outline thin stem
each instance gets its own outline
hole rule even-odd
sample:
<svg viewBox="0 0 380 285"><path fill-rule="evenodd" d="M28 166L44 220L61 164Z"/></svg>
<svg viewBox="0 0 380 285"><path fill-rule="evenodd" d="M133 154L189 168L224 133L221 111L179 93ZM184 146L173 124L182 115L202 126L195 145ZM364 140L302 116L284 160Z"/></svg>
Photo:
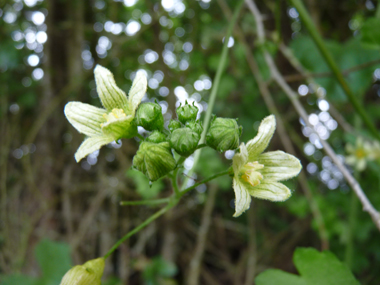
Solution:
<svg viewBox="0 0 380 285"><path fill-rule="evenodd" d="M143 136L138 133L136 136L142 141L146 140L145 139Z"/></svg>
<svg viewBox="0 0 380 285"><path fill-rule="evenodd" d="M340 69L331 54L328 50L321 36L318 32L311 18L303 4L301 0L288 0L297 10L306 28L309 32L317 47L339 83L346 94L349 100L357 112L363 120L364 123L374 136L378 140L380 141L380 134L366 112L361 104L347 83Z"/></svg>
<svg viewBox="0 0 380 285"><path fill-rule="evenodd" d="M203 144L207 133L211 117L215 101L221 77L225 67L227 58L228 50L228 45L229 39L232 33L233 28L237 20L239 14L245 0L241 0L237 5L234 12L232 19L229 23L228 29L225 38L222 50L221 57L213 83L207 110L203 122L203 130L200 141L200 144ZM188 172L189 176L193 173L196 165L200 157L201 150L196 150L194 157L194 161L192 169ZM183 185L187 185L188 178L186 177Z"/></svg>
<svg viewBox="0 0 380 285"><path fill-rule="evenodd" d="M161 216L174 206L178 204L182 196L198 186L214 179L221 176L229 174L231 171L231 167L229 170L214 175L197 183L190 187L177 194L179 195L172 196L168 199L168 203L166 206L155 213L135 228L129 232L116 242L112 247L104 256L105 259L109 257L123 242L141 230L149 224Z"/></svg>
<svg viewBox="0 0 380 285"><path fill-rule="evenodd" d="M120 204L121 206L125 206L129 205L133 206L142 205L156 205L160 204L167 203L170 201L170 198L163 198L161 199L146 200L134 201L121 201Z"/></svg>
<svg viewBox="0 0 380 285"><path fill-rule="evenodd" d="M149 224L158 218L165 213L171 208L176 205L178 201L174 203L169 203L168 205L161 209L151 216L138 226L129 232L115 243L113 247L104 255L104 259L108 258L123 242L144 228Z"/></svg>
<svg viewBox="0 0 380 285"><path fill-rule="evenodd" d="M186 158L184 157L182 157L178 160L176 169L174 170L171 178L172 184L174 191L176 197L178 197L180 192L178 185L178 172L180 168L180 167L185 160Z"/></svg>
<svg viewBox="0 0 380 285"><path fill-rule="evenodd" d="M231 168L226 171L221 172L203 180L181 191L179 197L180 198L187 193L198 186L208 182L218 177L226 175L231 173Z"/></svg>

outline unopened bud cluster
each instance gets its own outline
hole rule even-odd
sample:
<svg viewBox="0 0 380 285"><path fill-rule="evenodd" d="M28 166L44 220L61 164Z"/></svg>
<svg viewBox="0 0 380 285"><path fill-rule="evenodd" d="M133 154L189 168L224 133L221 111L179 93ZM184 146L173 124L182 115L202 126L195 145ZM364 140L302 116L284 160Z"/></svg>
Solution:
<svg viewBox="0 0 380 285"><path fill-rule="evenodd" d="M164 129L164 120L161 107L158 103L144 103L140 105L136 113L136 121L137 125L150 132L149 136L140 145L139 149L133 159L133 167L142 172L148 177L150 181L154 181L166 175L176 167L176 162L173 155L172 150L184 157L187 157L194 153L199 144L203 130L202 124L197 119L199 108L194 104L190 104L186 103L179 106L176 111L177 118L170 121L168 125L168 130ZM212 121L206 137L206 144L211 147L221 152L232 149L236 149L239 145L239 138L242 132L242 126L239 127L235 119L226 119L214 117Z"/></svg>

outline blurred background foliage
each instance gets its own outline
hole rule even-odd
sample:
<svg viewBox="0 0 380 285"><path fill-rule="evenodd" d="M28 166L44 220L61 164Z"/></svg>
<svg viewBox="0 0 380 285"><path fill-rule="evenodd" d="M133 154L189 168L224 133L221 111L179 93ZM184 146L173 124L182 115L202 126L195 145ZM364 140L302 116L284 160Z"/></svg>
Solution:
<svg viewBox="0 0 380 285"><path fill-rule="evenodd" d="M57 284L64 273L71 266L105 254L115 241L154 212L156 208L145 206L119 206L119 201L166 197L171 193L170 182L164 178L150 186L146 178L129 167L138 145L134 139L113 143L76 165L73 155L83 138L66 122L62 107L69 101L80 101L99 106L92 69L99 63L112 71L119 86L127 92L136 71L141 68L147 72L149 87L144 101L159 101L167 123L174 115L176 106L186 101L196 102L202 116L207 107L208 98L218 64L230 14L237 1L219 0L188 1L184 0L145 1L141 0L7 0L0 2L0 186L1 190L0 277L1 284ZM300 246L331 250L340 260L345 261L362 284L380 284L380 248L379 233L368 215L361 210L339 170L323 152L321 144L295 112L288 99L272 81L260 47L255 42L256 32L254 19L247 8L243 8L229 43L227 67L223 74L213 113L219 116L237 118L243 127L242 142L254 137L261 119L269 113L252 73L249 56L256 61L262 78L269 87L307 176L307 194L296 179L286 182L294 190L293 197L284 203L273 203L255 200L247 213L236 219L231 217L234 211L234 195L229 178L220 178L211 184L203 185L185 197L179 206L123 244L107 262L104 276L105 284L192 284L189 277L198 269L200 284L254 284L254 277L270 267L296 273L292 258L295 249ZM300 21L298 11L283 0L270 0L257 3L264 17L268 38L266 43L285 79L299 93L300 99L310 115L309 119L323 139L329 140L343 161L346 143L354 144L359 135L371 140L344 94ZM379 128L380 116L380 10L375 0L323 1L305 0L307 7L317 27L355 94L363 103L368 114ZM219 154L205 149L189 184L229 167L233 152ZM376 208L380 209L380 165L376 162L369 162L365 171L356 174L363 189ZM269 150L284 149L276 133ZM186 159L183 180L193 164L193 157ZM200 249L202 258L195 254ZM208 239L202 239L205 230Z"/></svg>

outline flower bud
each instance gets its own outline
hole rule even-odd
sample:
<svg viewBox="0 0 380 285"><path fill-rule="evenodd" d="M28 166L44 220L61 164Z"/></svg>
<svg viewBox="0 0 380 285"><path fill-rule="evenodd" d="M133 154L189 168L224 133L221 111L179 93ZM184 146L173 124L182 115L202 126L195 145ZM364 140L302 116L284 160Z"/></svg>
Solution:
<svg viewBox="0 0 380 285"><path fill-rule="evenodd" d="M232 149L236 149L239 145L239 138L242 132L242 126L239 127L236 120L234 119L218 118L214 118L211 124L206 137L206 144L211 147L221 152Z"/></svg>
<svg viewBox="0 0 380 285"><path fill-rule="evenodd" d="M137 152L133 159L133 167L140 171L146 175L150 181L155 181L160 178L164 176L174 169L176 165L176 161L175 161L171 152L169 143L167 142L158 143L146 142L146 141L141 143Z"/></svg>
<svg viewBox="0 0 380 285"><path fill-rule="evenodd" d="M168 127L170 131L171 132L175 130L176 129L181 128L181 126L182 126L180 122L176 120L171 120L168 126Z"/></svg>
<svg viewBox="0 0 380 285"><path fill-rule="evenodd" d="M166 135L162 133L159 131L156 130L152 132L146 140L150 142L157 143L165 142L166 140Z"/></svg>
<svg viewBox="0 0 380 285"><path fill-rule="evenodd" d="M144 103L139 106L139 107L136 113L137 124L145 129L149 131L157 130L161 130L163 129L164 119L162 113L162 109L160 105L156 103Z"/></svg>
<svg viewBox="0 0 380 285"><path fill-rule="evenodd" d="M101 285L101 279L103 274L105 263L104 257L88 261L82 265L75 266L68 271L64 276L61 281L60 285L86 285L90 284L95 285Z"/></svg>
<svg viewBox="0 0 380 285"><path fill-rule="evenodd" d="M199 139L200 141L200 136L198 133L187 127L177 129L172 132L169 137L170 146L179 154L182 156L186 157L192 154L196 149L198 145Z"/></svg>
<svg viewBox="0 0 380 285"><path fill-rule="evenodd" d="M176 111L178 118L178 120L184 124L189 121L195 121L197 116L198 111L199 109L195 105L193 101L193 105L188 104L186 100L186 102L184 106L182 106L178 107Z"/></svg>
<svg viewBox="0 0 380 285"><path fill-rule="evenodd" d="M201 135L203 131L203 127L202 126L199 122L195 121L191 121L186 123L186 127L187 127L191 129L200 135Z"/></svg>

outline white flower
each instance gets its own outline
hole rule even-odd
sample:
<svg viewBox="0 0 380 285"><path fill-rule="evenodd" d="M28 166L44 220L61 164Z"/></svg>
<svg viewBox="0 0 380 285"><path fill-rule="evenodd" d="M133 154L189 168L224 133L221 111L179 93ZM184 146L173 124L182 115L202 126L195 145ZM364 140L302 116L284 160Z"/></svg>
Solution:
<svg viewBox="0 0 380 285"><path fill-rule="evenodd" d="M376 159L375 155L376 153L376 143L372 146L369 142L365 142L362 137L358 137L356 141L355 146L349 143L346 146L346 150L349 154L346 158L346 163L352 166L358 171L362 171L366 168L367 164L367 162L371 160Z"/></svg>
<svg viewBox="0 0 380 285"><path fill-rule="evenodd" d="M246 145L243 142L240 146L240 153L235 154L233 158L233 169L234 175L233 182L233 186L235 193L235 212L234 217L239 216L250 207L251 200L251 196L272 201L284 201L291 196L291 191L284 184L277 182L289 179L298 175L302 168L300 161L295 157L282 151L263 152L267 147L274 133L276 124L274 115L270 115L261 122L258 132L255 138L249 141Z"/></svg>
<svg viewBox="0 0 380 285"><path fill-rule="evenodd" d="M104 145L121 138L131 138L137 135L137 126L134 119L136 110L146 92L147 86L147 79L143 72L137 72L128 96L116 85L113 75L109 70L99 65L98 64L94 70L97 92L105 109L96 107L85 103L77 102L70 102L66 104L64 111L66 117L71 124L80 132L88 136L80 146L75 154L75 158L77 162L91 153L99 149Z"/></svg>

